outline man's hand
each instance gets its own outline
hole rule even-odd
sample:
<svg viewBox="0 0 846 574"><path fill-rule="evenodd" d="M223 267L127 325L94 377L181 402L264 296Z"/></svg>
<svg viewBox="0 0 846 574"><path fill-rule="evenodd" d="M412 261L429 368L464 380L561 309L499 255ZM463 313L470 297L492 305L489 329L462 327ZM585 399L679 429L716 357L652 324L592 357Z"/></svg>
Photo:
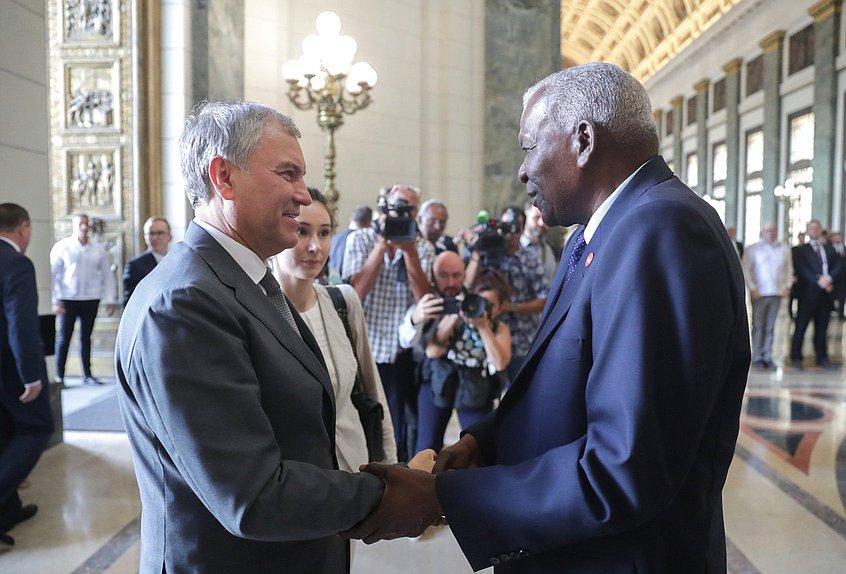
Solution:
<svg viewBox="0 0 846 574"><path fill-rule="evenodd" d="M755 289L750 289L750 298L753 302L754 301L758 300L761 296L760 291L759 291Z"/></svg>
<svg viewBox="0 0 846 574"><path fill-rule="evenodd" d="M438 324L435 336L435 342L445 345L451 338L459 322L459 316L456 314L451 314L443 317Z"/></svg>
<svg viewBox="0 0 846 574"><path fill-rule="evenodd" d="M42 383L37 383L37 384L26 386L23 394L19 396L19 401L24 404L31 402L37 398L40 393L42 389Z"/></svg>
<svg viewBox="0 0 846 574"><path fill-rule="evenodd" d="M57 304L53 304L52 310L55 315L63 315L65 312L64 305L60 303L55 303Z"/></svg>
<svg viewBox="0 0 846 574"><path fill-rule="evenodd" d="M106 304L106 312L108 316L112 316L114 314L116 306L113 304Z"/></svg>
<svg viewBox="0 0 846 574"><path fill-rule="evenodd" d="M430 319L437 318L443 310L443 299L427 292L419 301L412 315L411 320L414 325L418 325Z"/></svg>
<svg viewBox="0 0 846 574"><path fill-rule="evenodd" d="M426 472L431 473L433 467L435 462L436 452L431 449L424 449L415 455L408 463L408 467L415 470L422 470Z"/></svg>
<svg viewBox="0 0 846 574"><path fill-rule="evenodd" d="M458 442L441 450L435 457L435 463L432 473L435 474L452 470L456 470L480 467L483 463L481 456L481 449L475 437L470 434L465 434Z"/></svg>
<svg viewBox="0 0 846 574"><path fill-rule="evenodd" d="M443 513L437 498L435 483L436 477L424 471L377 463L372 463L362 467L362 471L368 472L384 480L386 485L382 500L376 510L354 528L339 534L346 538L362 539L367 545L380 540L389 540L401 537L417 537L428 527L442 522Z"/></svg>

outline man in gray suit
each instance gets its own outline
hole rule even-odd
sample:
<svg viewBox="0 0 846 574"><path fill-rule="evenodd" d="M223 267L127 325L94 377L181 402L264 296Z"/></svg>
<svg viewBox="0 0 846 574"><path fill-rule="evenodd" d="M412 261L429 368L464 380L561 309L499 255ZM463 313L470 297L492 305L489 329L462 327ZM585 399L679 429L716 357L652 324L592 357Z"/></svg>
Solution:
<svg viewBox="0 0 846 574"><path fill-rule="evenodd" d="M267 572L340 573L349 571L348 544L335 534L360 522L381 500L384 483L369 474L350 474L337 470L333 389L317 344L266 268L266 259L295 244L299 208L311 202L304 182L305 162L297 138L301 135L291 119L257 103L206 103L188 118L181 140L181 159L186 192L196 214L183 239L136 290L125 309L118 335L116 363L122 415L130 438L142 501L141 572L263 573Z"/></svg>

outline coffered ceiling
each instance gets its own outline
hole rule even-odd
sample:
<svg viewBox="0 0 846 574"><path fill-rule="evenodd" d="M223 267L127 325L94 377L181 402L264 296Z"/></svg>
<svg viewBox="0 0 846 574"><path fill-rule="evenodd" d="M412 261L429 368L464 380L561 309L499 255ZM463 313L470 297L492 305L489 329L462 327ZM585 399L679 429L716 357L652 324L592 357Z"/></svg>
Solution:
<svg viewBox="0 0 846 574"><path fill-rule="evenodd" d="M561 46L562 60L565 66L593 61L612 62L627 70L642 81L650 77L741 0L561 0Z"/></svg>

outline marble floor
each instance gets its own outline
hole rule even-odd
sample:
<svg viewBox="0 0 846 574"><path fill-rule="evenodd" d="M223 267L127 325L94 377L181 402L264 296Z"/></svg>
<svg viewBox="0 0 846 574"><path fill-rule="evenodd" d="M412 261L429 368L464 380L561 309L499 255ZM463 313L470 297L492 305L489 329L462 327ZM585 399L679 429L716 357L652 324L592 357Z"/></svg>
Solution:
<svg viewBox="0 0 846 574"><path fill-rule="evenodd" d="M724 494L730 572L734 574L841 573L846 563L846 377L843 366L843 323L833 322L830 330L831 356L840 366L830 370L780 368L774 372L754 370L750 373L739 440ZM48 450L31 476L29 487L20 493L25 502L35 502L41 507L37 516L12 530L17 543L12 550L0 555L0 571L4 574L72 574L95 573L124 574L138 572L140 507L127 438L120 432L65 431L63 443ZM429 532L419 539L385 542L356 548L353 573L467 573L471 571L447 528ZM113 381L101 387L82 387L71 379L62 396L66 414L76 411L115 392ZM786 349L785 323L777 331L776 349ZM106 373L108 358L103 356L102 368L95 365L95 373ZM457 430L453 422L450 432L454 437Z"/></svg>

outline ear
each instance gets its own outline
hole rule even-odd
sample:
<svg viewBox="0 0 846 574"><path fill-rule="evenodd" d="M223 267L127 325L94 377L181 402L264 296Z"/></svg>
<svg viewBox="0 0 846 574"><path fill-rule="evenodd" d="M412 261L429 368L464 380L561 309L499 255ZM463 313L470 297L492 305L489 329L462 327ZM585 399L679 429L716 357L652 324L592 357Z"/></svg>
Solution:
<svg viewBox="0 0 846 574"><path fill-rule="evenodd" d="M594 154L597 132L596 127L593 123L586 120L581 120L577 127L575 137L577 144L577 166L582 169L586 167Z"/></svg>
<svg viewBox="0 0 846 574"><path fill-rule="evenodd" d="M209 165L209 178L215 192L222 198L226 200L232 200L234 196L233 185L231 179L234 171L234 167L230 162L219 156L215 156L211 161Z"/></svg>

